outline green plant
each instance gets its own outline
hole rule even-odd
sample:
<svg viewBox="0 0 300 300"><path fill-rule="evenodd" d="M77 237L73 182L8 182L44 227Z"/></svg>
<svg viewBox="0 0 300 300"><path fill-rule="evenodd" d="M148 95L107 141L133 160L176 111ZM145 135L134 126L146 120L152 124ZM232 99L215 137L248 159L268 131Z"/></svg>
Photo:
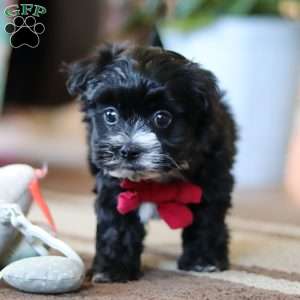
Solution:
<svg viewBox="0 0 300 300"><path fill-rule="evenodd" d="M213 15L224 14L236 14L240 15L259 14L279 14L279 5L282 0L229 0L225 1L221 0L190 0L186 1L182 0L177 0L176 3L175 13L175 17L184 18L205 13Z"/></svg>
<svg viewBox="0 0 300 300"><path fill-rule="evenodd" d="M137 28L139 29L147 27L152 27L158 21L162 19L165 14L166 9L166 5L164 0L145 0L138 2L141 5L137 5L134 0L128 1L134 3L131 15L128 21L125 25L125 31L133 30Z"/></svg>
<svg viewBox="0 0 300 300"><path fill-rule="evenodd" d="M235 15L239 16L252 15L258 15L285 16L287 15L284 9L285 4L290 7L292 5L298 12L298 16L300 13L300 0L178 0L168 1L169 5L173 3L169 18L165 19L164 17L166 9L166 0L142 0L137 2L141 4L134 7L132 14L128 21L127 29L138 28L148 26L152 26L159 21L171 26L186 30L205 25L224 15ZM130 2L134 0L126 0Z"/></svg>
<svg viewBox="0 0 300 300"><path fill-rule="evenodd" d="M284 2L293 2L296 4L300 5L300 0L225 0L177 0L176 3L173 18L169 20L171 24L184 29L189 29L200 25L204 25L212 21L221 16L226 15L262 15L283 16L284 14L281 8L281 4Z"/></svg>

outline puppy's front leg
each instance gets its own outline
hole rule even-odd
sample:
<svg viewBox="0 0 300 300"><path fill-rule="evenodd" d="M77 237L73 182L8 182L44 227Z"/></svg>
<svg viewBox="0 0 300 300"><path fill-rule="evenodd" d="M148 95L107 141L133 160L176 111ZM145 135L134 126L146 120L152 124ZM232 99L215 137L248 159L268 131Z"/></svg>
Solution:
<svg viewBox="0 0 300 300"><path fill-rule="evenodd" d="M98 220L96 242L96 254L92 268L93 282L125 282L131 280L137 280L140 276L141 255L143 248L143 239L145 235L144 227L139 218L138 214L134 212L122 215L116 210L117 200L117 196L120 191L119 185L106 185L105 179L101 191L96 201L96 211Z"/></svg>
<svg viewBox="0 0 300 300"><path fill-rule="evenodd" d="M203 202L199 205L192 206L194 217L194 221L192 225L184 229L182 234L183 244L183 253L178 262L178 268L184 270L202 272L212 272L229 268L228 251L228 244L229 236L227 227L225 221L226 212L230 205L230 195L221 195L204 193Z"/></svg>

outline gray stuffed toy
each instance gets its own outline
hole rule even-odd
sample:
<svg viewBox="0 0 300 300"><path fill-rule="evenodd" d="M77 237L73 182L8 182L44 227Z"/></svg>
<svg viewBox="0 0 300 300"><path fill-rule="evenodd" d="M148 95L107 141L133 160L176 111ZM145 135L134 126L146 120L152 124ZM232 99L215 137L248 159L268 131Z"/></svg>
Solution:
<svg viewBox="0 0 300 300"><path fill-rule="evenodd" d="M0 276L8 285L25 292L49 294L62 293L78 290L82 284L85 274L85 269L82 261L75 251L62 241L56 238L50 233L41 228L30 223L25 216L28 212L33 201L36 201L46 216L50 225L55 229L54 223L49 210L46 204L42 198L38 186L38 179L44 176L46 172L45 170L36 170L26 165L10 165L0 168L0 263L1 269ZM49 256L48 251L49 247L58 251L65 256Z"/></svg>

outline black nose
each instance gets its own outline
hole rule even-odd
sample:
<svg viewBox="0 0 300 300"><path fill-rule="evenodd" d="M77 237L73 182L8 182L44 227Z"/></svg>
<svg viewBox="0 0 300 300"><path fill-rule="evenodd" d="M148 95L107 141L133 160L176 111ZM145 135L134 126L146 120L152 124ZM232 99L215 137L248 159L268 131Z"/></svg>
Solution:
<svg viewBox="0 0 300 300"><path fill-rule="evenodd" d="M125 145L121 148L120 153L121 157L128 160L132 160L137 159L138 155L139 157L140 152L139 148L133 145Z"/></svg>

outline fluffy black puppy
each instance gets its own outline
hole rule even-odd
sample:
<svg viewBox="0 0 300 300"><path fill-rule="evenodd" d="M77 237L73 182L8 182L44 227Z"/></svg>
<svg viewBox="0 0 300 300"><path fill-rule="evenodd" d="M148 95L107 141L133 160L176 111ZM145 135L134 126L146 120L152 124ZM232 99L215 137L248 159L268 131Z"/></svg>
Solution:
<svg viewBox="0 0 300 300"><path fill-rule="evenodd" d="M121 192L120 179L127 178L134 180L148 179L159 181L186 180L203 188L204 192L201 205L190 205L194 216L194 223L182 231L183 253L178 262L178 267L183 270L204 271L224 270L229 267L228 254L228 232L225 222L226 213L229 208L234 181L231 173L235 152L236 131L234 123L228 108L222 101L222 96L213 74L178 54L158 48L124 47L109 45L100 49L95 56L71 65L69 69L68 89L71 94L80 96L88 132L89 160L92 172L96 177L96 211L98 219L96 253L92 270L95 281L122 281L135 280L140 276L141 256L145 231L138 210L121 216L116 209L117 195Z"/></svg>

